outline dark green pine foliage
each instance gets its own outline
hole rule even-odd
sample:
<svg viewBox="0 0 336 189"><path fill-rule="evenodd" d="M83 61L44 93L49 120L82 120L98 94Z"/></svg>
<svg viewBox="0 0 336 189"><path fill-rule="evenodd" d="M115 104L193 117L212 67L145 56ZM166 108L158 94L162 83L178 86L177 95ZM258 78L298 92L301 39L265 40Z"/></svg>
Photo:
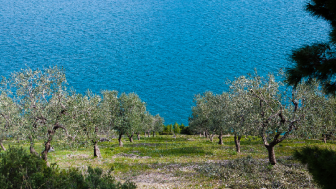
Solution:
<svg viewBox="0 0 336 189"><path fill-rule="evenodd" d="M296 150L293 155L295 160L296 159L300 161L300 162L304 164L308 164L308 168L309 172L313 175L313 179L320 185L321 185L323 189L334 189L336 185L336 171L335 173L336 167L336 152L330 149L321 149L315 146L316 147L311 147L305 146L307 147L303 147L300 151Z"/></svg>
<svg viewBox="0 0 336 189"><path fill-rule="evenodd" d="M303 80L311 81L316 78L321 84L324 88L325 92L335 95L336 93L336 84L335 80L336 74L336 51L335 47L336 41L336 0L310 0L312 1L305 6L305 10L309 12L313 16L324 19L329 22L332 28L330 35L330 41L328 42L317 43L310 45L306 45L300 48L293 51L291 57L290 57L294 64L294 66L286 69L287 76L286 81L287 84L295 86Z"/></svg>

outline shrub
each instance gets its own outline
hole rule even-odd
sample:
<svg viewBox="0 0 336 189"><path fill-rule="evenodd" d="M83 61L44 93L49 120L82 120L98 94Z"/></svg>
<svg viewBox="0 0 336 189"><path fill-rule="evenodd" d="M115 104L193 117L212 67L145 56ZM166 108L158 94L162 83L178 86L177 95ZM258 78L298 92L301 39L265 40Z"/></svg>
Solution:
<svg viewBox="0 0 336 189"><path fill-rule="evenodd" d="M21 148L15 148L11 147L0 155L1 162L0 167L0 185L2 189L25 188L33 189L38 188L42 189L73 188L90 189L88 188L111 189L119 188L126 189L133 189L137 186L131 182L126 182L123 184L116 182L114 178L110 175L111 171L107 174L103 174L102 169L88 167L88 174L86 177L80 173L78 169L71 168L68 170L60 170L56 164L52 164L49 168L45 161L36 156L29 154Z"/></svg>
<svg viewBox="0 0 336 189"><path fill-rule="evenodd" d="M310 147L306 146L301 149L301 151L296 150L294 153L293 157L303 163L308 165L308 169L309 171L312 175L315 181L319 184L325 189L330 189L335 188L336 184L336 171L335 173L336 167L336 152L330 149L320 149L317 147Z"/></svg>

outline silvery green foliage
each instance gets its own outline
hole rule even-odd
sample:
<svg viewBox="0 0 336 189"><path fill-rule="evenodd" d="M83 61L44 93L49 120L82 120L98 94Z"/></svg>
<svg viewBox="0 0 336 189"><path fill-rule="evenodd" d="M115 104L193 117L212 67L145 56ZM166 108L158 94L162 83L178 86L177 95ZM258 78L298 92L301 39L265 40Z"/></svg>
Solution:
<svg viewBox="0 0 336 189"><path fill-rule="evenodd" d="M213 125L210 118L211 114L211 106L208 102L212 100L213 96L213 92L207 92L202 95L199 94L195 95L194 100L196 106L192 107L192 114L190 118L189 119L189 126L192 131L196 133L201 133L205 131L212 130L214 130L210 127L213 126Z"/></svg>
<svg viewBox="0 0 336 189"><path fill-rule="evenodd" d="M232 126L232 106L230 97L229 93L224 92L220 95L213 95L213 96L208 102L210 107L212 107L210 113L210 130L215 133L220 134L222 134L227 133L232 131L232 128L229 126Z"/></svg>
<svg viewBox="0 0 336 189"><path fill-rule="evenodd" d="M74 93L69 97L69 108L67 116L68 120L67 121L67 126L69 124L75 135L73 137L77 136L77 141L85 142L86 141L92 142L94 144L99 140L98 136L98 132L101 127L103 127L103 117L101 113L101 109L100 105L102 100L100 96L94 94L88 90L85 95L78 94Z"/></svg>
<svg viewBox="0 0 336 189"><path fill-rule="evenodd" d="M102 102L100 106L101 108L101 115L104 117L103 121L103 125L102 130L109 131L115 131L116 127L115 128L115 123L117 119L118 115L119 117L120 106L118 98L118 91L111 91L107 90L102 92L103 96Z"/></svg>
<svg viewBox="0 0 336 189"><path fill-rule="evenodd" d="M141 130L138 131L141 132L146 132L146 133L150 132L154 130L154 124L153 126L154 118L151 114L148 113L150 112L146 112L140 115L141 121Z"/></svg>
<svg viewBox="0 0 336 189"><path fill-rule="evenodd" d="M111 128L116 130L123 135L125 134L132 135L143 130L142 126L142 115L146 113L146 108L145 103L141 101L137 94L132 93L128 94L122 93L119 98L117 91L106 91L102 93L104 95L101 107L105 118L105 123L107 123Z"/></svg>
<svg viewBox="0 0 336 189"><path fill-rule="evenodd" d="M118 121L117 121L116 125L120 127L123 132L124 133L130 136L131 136L135 133L141 131L141 117L140 115L146 112L146 108L145 103L141 101L141 100L137 95L133 93L128 94L122 93L119 99L120 105Z"/></svg>
<svg viewBox="0 0 336 189"><path fill-rule="evenodd" d="M22 120L20 116L19 108L7 94L5 91L1 91L0 98L0 143L1 147L5 150L6 149L2 146L2 142L5 138L14 137L21 133L19 126L22 124Z"/></svg>
<svg viewBox="0 0 336 189"><path fill-rule="evenodd" d="M45 141L48 140L48 132L61 128L66 129L64 125L62 125L64 121L64 117L67 107L65 106L67 94L66 89L66 80L64 71L56 67L40 70L23 69L19 72L12 73L10 77L2 79L3 85L7 86L6 90L9 91L10 95L19 108L20 115L24 123L20 124L20 132L27 137L37 138L38 137L42 137Z"/></svg>
<svg viewBox="0 0 336 189"><path fill-rule="evenodd" d="M164 128L164 119L162 117L161 118L159 114L158 114L154 116L153 123L153 131L156 132L162 132Z"/></svg>
<svg viewBox="0 0 336 189"><path fill-rule="evenodd" d="M255 106L257 106L255 101L250 94L248 90L248 84L245 77L242 76L233 81L228 83L230 87L230 112L229 131L238 136L247 135L258 135L258 124L254 118L257 113Z"/></svg>
<svg viewBox="0 0 336 189"><path fill-rule="evenodd" d="M309 95L306 100L307 108L305 115L305 119L302 125L298 131L297 137L304 138L308 139L309 138L313 139L320 138L322 134L330 134L334 135L335 131L335 126L336 114L335 116L336 101L335 96L327 96L319 89L321 89L316 81L312 81L310 84L310 91Z"/></svg>

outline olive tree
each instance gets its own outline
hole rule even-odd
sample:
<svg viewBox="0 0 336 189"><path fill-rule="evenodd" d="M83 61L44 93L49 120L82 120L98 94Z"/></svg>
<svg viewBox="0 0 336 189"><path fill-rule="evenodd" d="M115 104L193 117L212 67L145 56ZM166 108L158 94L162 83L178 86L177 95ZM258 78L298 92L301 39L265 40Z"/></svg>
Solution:
<svg viewBox="0 0 336 189"><path fill-rule="evenodd" d="M115 123L119 114L120 108L120 104L118 98L118 91L114 91L104 90L106 91L102 91L103 98L100 106L101 108L101 115L104 117L103 122L103 128L106 130L115 130Z"/></svg>
<svg viewBox="0 0 336 189"><path fill-rule="evenodd" d="M159 114L158 114L154 116L153 119L152 123L153 127L153 138L155 134L155 132L162 132L164 128L164 119L162 117L161 118Z"/></svg>
<svg viewBox="0 0 336 189"><path fill-rule="evenodd" d="M335 115L336 101L335 96L328 96L323 92L319 86L318 82L314 81L310 83L311 90L310 94L308 111L305 115L305 119L302 125L300 131L299 129L297 137L306 138L318 138L322 137L323 142L326 143L327 137L332 135L335 133L335 129L336 113Z"/></svg>
<svg viewBox="0 0 336 189"><path fill-rule="evenodd" d="M211 92L207 92L202 95L199 94L195 95L194 100L196 106L192 107L192 114L190 118L189 116L189 126L192 131L196 133L204 133L205 136L205 133L209 132L210 128L212 125L210 118L210 114L211 108L208 102L209 100L210 102L213 97L213 93Z"/></svg>
<svg viewBox="0 0 336 189"><path fill-rule="evenodd" d="M229 132L228 126L230 121L230 116L231 110L230 105L231 107L230 101L230 97L228 93L224 93L220 95L214 95L210 98L207 101L209 108L210 106L209 123L208 130L213 133L217 133L219 141L218 144L223 145L223 140L222 138L225 133ZM211 141L213 136L214 135L211 135Z"/></svg>
<svg viewBox="0 0 336 189"><path fill-rule="evenodd" d="M311 102L312 91L310 85L301 84L295 88L287 88L287 90L281 93L278 88L283 85L281 81L277 82L272 74L266 78L255 75L254 77L242 79L242 81L249 85L247 89L252 97L254 98L256 106L253 107L259 112L254 115L254 123L258 124L257 126L264 145L268 152L269 161L272 165L276 164L274 149L275 145L276 145L288 138L289 135L294 134L296 130L299 130L306 115Z"/></svg>
<svg viewBox="0 0 336 189"><path fill-rule="evenodd" d="M89 89L85 95L78 94L74 94L69 97L69 103L71 106L67 112L69 117L67 124L72 126L71 127L78 136L79 140L90 141L93 146L93 151L94 157L100 158L101 154L98 145L99 140L98 135L99 128L100 128L104 125L101 103L101 96L93 94Z"/></svg>
<svg viewBox="0 0 336 189"><path fill-rule="evenodd" d="M149 112L146 112L140 115L141 122L141 126L140 130L138 130L136 134L137 134L138 141L139 139L140 141L140 133L144 132L145 133L145 137L146 137L146 133L150 130L151 130L152 124L152 115L149 114Z"/></svg>
<svg viewBox="0 0 336 189"><path fill-rule="evenodd" d="M4 78L3 81L9 88L12 94L14 102L18 105L24 124L20 125L20 128L25 136L30 139L31 143L30 149L31 153L36 154L34 147L34 139L41 136L44 140L44 150L42 153L42 158L47 162L47 155L50 148L50 143L58 129L63 129L68 137L71 137L68 132L66 126L64 124L64 117L67 111L66 102L67 98L66 85L66 78L63 70L56 67L40 70L35 70L27 69L12 73L8 79Z"/></svg>
<svg viewBox="0 0 336 189"><path fill-rule="evenodd" d="M118 99L116 94L110 93L106 93L103 97L108 96L112 98L103 99L103 109L108 109L109 116L106 117L106 121L116 130L120 133L118 139L120 148L123 144L121 140L123 135L127 135L132 142L134 133L138 132L138 130L141 124L141 114L145 112L145 105L137 95L133 93L128 94L122 93Z"/></svg>
<svg viewBox="0 0 336 189"><path fill-rule="evenodd" d="M234 139L237 153L240 152L240 142L242 135L257 135L258 127L256 123L253 119L257 109L254 107L256 106L255 101L247 89L248 85L245 81L246 77L242 76L231 82L228 82L230 90L229 110L226 115L229 115L228 127L230 132L234 134Z"/></svg>

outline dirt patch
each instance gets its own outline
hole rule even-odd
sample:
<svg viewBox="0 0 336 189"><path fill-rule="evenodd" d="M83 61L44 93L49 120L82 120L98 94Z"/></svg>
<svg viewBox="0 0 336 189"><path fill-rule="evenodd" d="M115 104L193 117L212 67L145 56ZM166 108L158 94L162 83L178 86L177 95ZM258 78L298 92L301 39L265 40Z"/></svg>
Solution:
<svg viewBox="0 0 336 189"><path fill-rule="evenodd" d="M184 181L180 178L182 177L177 177L170 173L166 173L154 172L156 173L151 172L153 173L148 173L140 175L131 180L137 183L138 188L144 188L142 189L153 188L161 189L174 188L185 188L187 187L186 182L182 182Z"/></svg>

